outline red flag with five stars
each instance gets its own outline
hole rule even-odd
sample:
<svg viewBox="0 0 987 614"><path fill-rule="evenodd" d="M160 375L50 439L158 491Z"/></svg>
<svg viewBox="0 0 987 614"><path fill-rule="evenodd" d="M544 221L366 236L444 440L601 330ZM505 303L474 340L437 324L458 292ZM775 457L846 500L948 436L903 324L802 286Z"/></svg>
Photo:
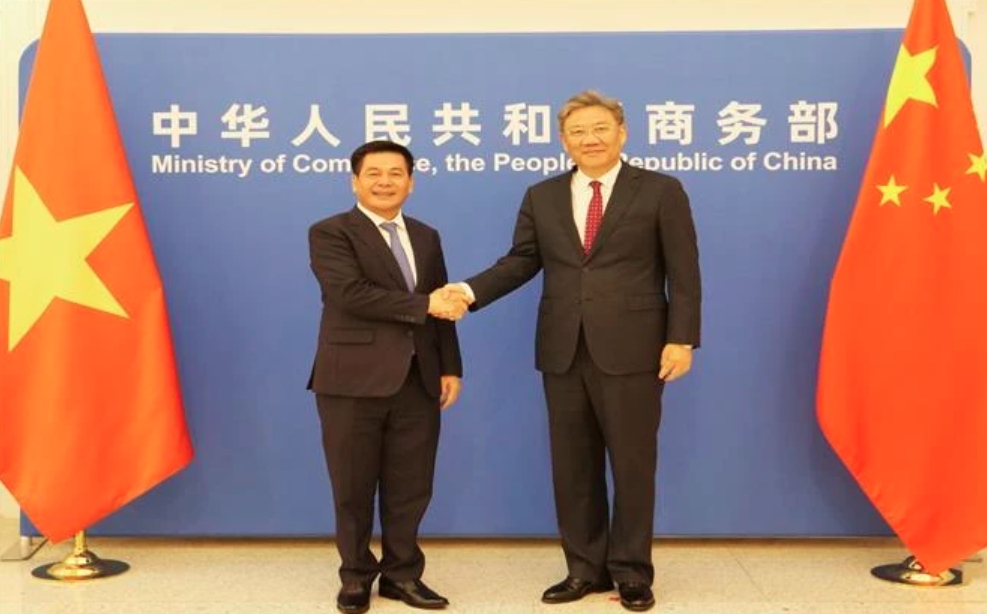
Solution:
<svg viewBox="0 0 987 614"><path fill-rule="evenodd" d="M161 281L151 250L96 49L80 0L52 0L37 52L0 222L0 478L38 529L53 541L64 539L100 520L184 467L193 455L184 417Z"/></svg>
<svg viewBox="0 0 987 614"><path fill-rule="evenodd" d="M854 212L832 280L821 353L817 398L817 415L824 435L880 513L928 572L937 574L987 545L987 231L987 166L958 44L944 0L916 0L896 61L884 108Z"/></svg>

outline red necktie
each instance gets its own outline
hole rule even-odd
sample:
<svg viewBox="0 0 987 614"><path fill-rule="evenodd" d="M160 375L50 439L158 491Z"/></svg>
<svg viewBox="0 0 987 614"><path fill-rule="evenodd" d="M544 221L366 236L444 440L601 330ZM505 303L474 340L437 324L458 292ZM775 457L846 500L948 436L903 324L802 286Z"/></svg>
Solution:
<svg viewBox="0 0 987 614"><path fill-rule="evenodd" d="M603 199L601 189L602 183L595 180L590 182L590 186L593 190L593 194L589 204L586 220L584 238L584 253L588 254L590 250L601 223L603 214Z"/></svg>

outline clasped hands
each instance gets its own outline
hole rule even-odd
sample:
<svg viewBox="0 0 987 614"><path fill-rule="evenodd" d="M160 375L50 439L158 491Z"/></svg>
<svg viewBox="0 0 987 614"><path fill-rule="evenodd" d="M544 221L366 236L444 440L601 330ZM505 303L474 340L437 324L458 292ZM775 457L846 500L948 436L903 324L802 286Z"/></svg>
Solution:
<svg viewBox="0 0 987 614"><path fill-rule="evenodd" d="M457 321L462 318L472 301L463 288L455 284L449 284L432 292L429 296L428 313L434 317L452 321Z"/></svg>

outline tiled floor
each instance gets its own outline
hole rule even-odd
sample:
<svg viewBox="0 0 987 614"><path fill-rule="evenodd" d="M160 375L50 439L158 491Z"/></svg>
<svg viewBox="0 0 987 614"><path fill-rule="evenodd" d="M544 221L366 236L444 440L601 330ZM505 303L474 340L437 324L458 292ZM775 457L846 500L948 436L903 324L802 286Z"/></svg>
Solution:
<svg viewBox="0 0 987 614"><path fill-rule="evenodd" d="M338 561L331 542L324 540L219 540L92 538L89 545L99 556L127 561L133 568L119 577L70 585L35 580L29 573L36 566L61 560L71 551L71 542L45 546L28 562L0 562L0 613L144 614L175 613L298 614L334 612ZM653 612L689 614L987 614L987 566L979 561L964 564L965 586L927 589L885 583L869 576L872 566L900 561L906 554L895 540L659 540L655 546L657 605ZM451 600L450 613L617 614L623 612L614 593L592 595L575 604L546 605L539 602L540 591L564 575L562 557L555 542L544 540L425 540L424 547L429 560L424 580ZM415 611L400 603L373 597L370 613L409 613ZM0 549L16 542L16 524L8 520L0 524Z"/></svg>

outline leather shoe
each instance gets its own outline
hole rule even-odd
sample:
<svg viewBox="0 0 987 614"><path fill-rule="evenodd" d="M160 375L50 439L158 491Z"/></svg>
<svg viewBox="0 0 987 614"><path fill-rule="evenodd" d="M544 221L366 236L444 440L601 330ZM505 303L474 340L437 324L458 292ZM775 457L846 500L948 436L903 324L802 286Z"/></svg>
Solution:
<svg viewBox="0 0 987 614"><path fill-rule="evenodd" d="M337 609L346 614L362 614L368 611L370 599L370 583L349 582L343 584L337 596Z"/></svg>
<svg viewBox="0 0 987 614"><path fill-rule="evenodd" d="M441 609L449 605L449 601L432 590L419 579L403 581L394 581L382 576L379 585L379 593L381 597L399 600L412 607L427 609Z"/></svg>
<svg viewBox="0 0 987 614"><path fill-rule="evenodd" d="M626 609L633 611L646 611L652 608L655 604L655 600L651 589L647 584L639 583L620 583L618 588L619 592L621 605Z"/></svg>
<svg viewBox="0 0 987 614"><path fill-rule="evenodd" d="M542 595L542 602L555 604L576 601L591 593L605 592L613 589L613 583L609 578L596 582L576 578L568 575L565 580L548 588Z"/></svg>

